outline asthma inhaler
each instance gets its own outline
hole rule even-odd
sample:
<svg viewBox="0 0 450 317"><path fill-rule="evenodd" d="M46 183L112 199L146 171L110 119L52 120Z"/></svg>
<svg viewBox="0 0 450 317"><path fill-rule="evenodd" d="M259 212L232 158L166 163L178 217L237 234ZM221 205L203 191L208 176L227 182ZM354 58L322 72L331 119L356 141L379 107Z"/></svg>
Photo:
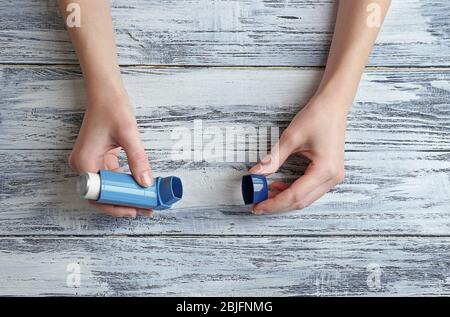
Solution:
<svg viewBox="0 0 450 317"><path fill-rule="evenodd" d="M268 185L266 177L262 175L251 174L243 176L242 181L242 194L245 205L256 204L263 201L268 199Z"/></svg>
<svg viewBox="0 0 450 317"><path fill-rule="evenodd" d="M94 200L102 204L106 204L128 206L147 209L154 209L158 210L171 208L173 204L177 202L182 198L183 192L182 183L180 178L174 176L166 177L159 177L155 178L152 186L148 187L143 187L136 182L131 174L119 173L100 169L99 173L85 173L80 175L77 185L77 190L81 197L85 199Z"/></svg>

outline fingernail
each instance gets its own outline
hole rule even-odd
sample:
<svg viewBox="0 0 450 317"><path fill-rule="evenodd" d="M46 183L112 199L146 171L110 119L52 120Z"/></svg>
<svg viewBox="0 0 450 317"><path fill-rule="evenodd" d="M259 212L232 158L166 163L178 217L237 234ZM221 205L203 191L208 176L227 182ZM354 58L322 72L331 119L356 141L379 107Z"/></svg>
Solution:
<svg viewBox="0 0 450 317"><path fill-rule="evenodd" d="M147 171L142 174L141 179L142 184L148 187L152 185L152 178L149 171Z"/></svg>
<svg viewBox="0 0 450 317"><path fill-rule="evenodd" d="M262 215L266 212L264 210L258 209L253 209L252 212L253 214L258 215Z"/></svg>

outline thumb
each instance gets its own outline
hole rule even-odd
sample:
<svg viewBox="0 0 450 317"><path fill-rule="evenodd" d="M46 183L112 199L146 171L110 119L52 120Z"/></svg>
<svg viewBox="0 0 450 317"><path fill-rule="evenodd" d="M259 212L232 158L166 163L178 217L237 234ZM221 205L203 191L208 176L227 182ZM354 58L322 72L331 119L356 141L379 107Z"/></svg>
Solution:
<svg viewBox="0 0 450 317"><path fill-rule="evenodd" d="M280 139L271 150L270 154L266 155L259 163L250 169L251 174L252 173L265 175L269 175L276 172L279 168L286 160L294 150L294 146L287 136L283 135Z"/></svg>
<svg viewBox="0 0 450 317"><path fill-rule="evenodd" d="M148 157L145 151L140 138L139 132L137 129L132 131L127 131L120 141L120 145L122 146L126 153L128 161L129 166L132 174L136 181L142 186L147 187L152 185L153 181L152 171L148 159Z"/></svg>

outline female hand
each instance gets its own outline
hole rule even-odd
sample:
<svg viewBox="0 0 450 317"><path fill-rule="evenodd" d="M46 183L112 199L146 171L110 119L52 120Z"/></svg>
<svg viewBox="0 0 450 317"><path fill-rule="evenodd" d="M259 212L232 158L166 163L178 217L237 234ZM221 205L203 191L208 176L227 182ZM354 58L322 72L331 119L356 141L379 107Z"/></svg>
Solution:
<svg viewBox="0 0 450 317"><path fill-rule="evenodd" d="M348 106L339 104L331 98L317 96L312 98L309 102L296 116L281 136L279 141L269 154L250 170L251 173L269 175L277 171L291 154L302 155L309 159L310 163L303 176L297 179L293 184L289 185L282 182L275 182L270 185L269 199L254 206L253 213L258 214L269 214L284 211L303 209L322 196L337 184L344 180L344 148Z"/></svg>
<svg viewBox="0 0 450 317"><path fill-rule="evenodd" d="M310 101L297 115L282 135L279 142L268 156L251 169L251 173L267 174L274 173L291 154L300 154L306 157L311 161L304 175L299 178L290 186L281 182L271 183L269 199L253 207L256 214L269 213L305 208L327 192L344 179L344 148L347 113L349 108L355 97L362 74L372 48L390 4L390 0L351 0L339 2L334 34L325 70L315 96Z"/></svg>
<svg viewBox="0 0 450 317"><path fill-rule="evenodd" d="M152 185L152 174L146 153L142 144L134 115L125 90L117 94L112 92L91 98L78 136L69 158L69 166L80 174L86 172L97 172L102 169L121 171L117 157L122 147L125 150L132 175L139 184L146 187ZM136 217L138 212L148 216L152 216L152 211L120 206L106 205L93 203L107 214L118 217Z"/></svg>

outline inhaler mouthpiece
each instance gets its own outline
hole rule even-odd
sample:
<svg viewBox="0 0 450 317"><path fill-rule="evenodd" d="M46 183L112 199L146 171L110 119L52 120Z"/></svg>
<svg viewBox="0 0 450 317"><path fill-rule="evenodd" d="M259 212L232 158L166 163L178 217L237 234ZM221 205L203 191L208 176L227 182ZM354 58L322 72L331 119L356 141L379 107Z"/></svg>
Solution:
<svg viewBox="0 0 450 317"><path fill-rule="evenodd" d="M181 199L183 195L183 190L182 183L180 178L173 176L168 177L160 178L159 185L159 198L162 205L170 207Z"/></svg>

